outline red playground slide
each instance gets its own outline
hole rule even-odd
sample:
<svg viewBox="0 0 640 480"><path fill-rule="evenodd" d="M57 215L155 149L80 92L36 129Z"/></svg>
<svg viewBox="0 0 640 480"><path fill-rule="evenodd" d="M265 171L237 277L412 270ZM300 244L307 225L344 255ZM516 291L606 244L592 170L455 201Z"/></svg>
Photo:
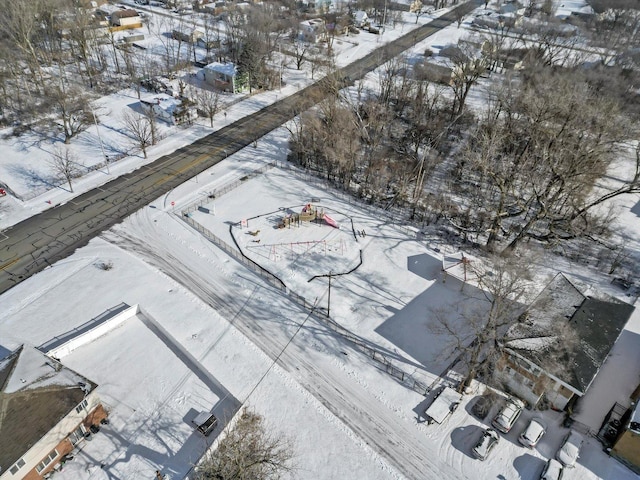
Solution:
<svg viewBox="0 0 640 480"><path fill-rule="evenodd" d="M339 229L339 225L337 223L333 218L326 214L324 214L323 218L326 223L331 226Z"/></svg>

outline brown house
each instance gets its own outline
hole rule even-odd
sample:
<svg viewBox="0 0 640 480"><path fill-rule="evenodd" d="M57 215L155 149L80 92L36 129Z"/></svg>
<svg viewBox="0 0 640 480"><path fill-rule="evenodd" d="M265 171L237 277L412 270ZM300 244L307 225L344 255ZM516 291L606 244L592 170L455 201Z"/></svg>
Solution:
<svg viewBox="0 0 640 480"><path fill-rule="evenodd" d="M124 9L122 10L117 10L112 13L110 21L113 26L125 28L138 28L142 27L142 23L141 18L138 13L134 10L130 9Z"/></svg>
<svg viewBox="0 0 640 480"><path fill-rule="evenodd" d="M45 478L60 465L79 443L85 440L107 415L95 391L97 385L79 374L65 367L61 363L32 347L22 346L0 361L0 480L34 480Z"/></svg>
<svg viewBox="0 0 640 480"><path fill-rule="evenodd" d="M622 431L618 436L613 447L610 451L611 455L640 476L640 387L638 387L632 397L634 401L634 405L626 422L622 426Z"/></svg>

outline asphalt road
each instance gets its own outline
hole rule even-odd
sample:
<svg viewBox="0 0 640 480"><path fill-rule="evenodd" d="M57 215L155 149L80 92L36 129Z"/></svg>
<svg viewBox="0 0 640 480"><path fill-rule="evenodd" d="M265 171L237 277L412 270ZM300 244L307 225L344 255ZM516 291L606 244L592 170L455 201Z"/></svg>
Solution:
<svg viewBox="0 0 640 480"><path fill-rule="evenodd" d="M330 82L321 81L304 89L195 142L134 171L77 197L73 200L45 211L7 229L0 234L0 294L57 261L70 255L78 248L87 244L89 240L167 192L207 169L278 127L299 113L308 109L331 93ZM456 21L460 14L466 14L479 5L479 0L473 0L394 41L341 69L336 78L353 82L420 41Z"/></svg>

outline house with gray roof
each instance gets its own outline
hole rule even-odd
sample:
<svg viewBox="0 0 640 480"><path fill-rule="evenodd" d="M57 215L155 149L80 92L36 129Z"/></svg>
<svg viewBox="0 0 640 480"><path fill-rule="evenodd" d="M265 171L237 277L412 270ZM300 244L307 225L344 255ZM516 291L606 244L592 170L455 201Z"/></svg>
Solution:
<svg viewBox="0 0 640 480"><path fill-rule="evenodd" d="M49 477L78 445L87 439L107 415L96 393L96 384L33 347L21 346L0 360L0 480L33 480Z"/></svg>
<svg viewBox="0 0 640 480"><path fill-rule="evenodd" d="M572 398L584 396L593 381L634 310L633 306L613 297L579 288L563 274L559 272L509 329L502 343L505 354L496 371L498 377L506 387L528 402L532 406L537 406L542 402L553 408L563 410Z"/></svg>

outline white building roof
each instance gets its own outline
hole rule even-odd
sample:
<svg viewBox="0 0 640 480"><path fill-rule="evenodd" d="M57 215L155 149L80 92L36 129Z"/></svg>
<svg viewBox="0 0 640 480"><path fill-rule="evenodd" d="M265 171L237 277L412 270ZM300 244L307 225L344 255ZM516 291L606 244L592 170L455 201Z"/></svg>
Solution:
<svg viewBox="0 0 640 480"><path fill-rule="evenodd" d="M215 72L222 73L227 76L232 77L237 75L237 68L234 64L230 62L226 63L217 62L213 62L205 66L204 68Z"/></svg>
<svg viewBox="0 0 640 480"><path fill-rule="evenodd" d="M357 22L361 22L364 20L368 19L368 16L366 12L361 10L355 12L354 17Z"/></svg>
<svg viewBox="0 0 640 480"><path fill-rule="evenodd" d="M141 101L150 104L157 104L163 110L167 112L172 113L177 107L181 105L181 101L169 95L160 93L161 94L155 94L151 96L143 97L142 96Z"/></svg>

